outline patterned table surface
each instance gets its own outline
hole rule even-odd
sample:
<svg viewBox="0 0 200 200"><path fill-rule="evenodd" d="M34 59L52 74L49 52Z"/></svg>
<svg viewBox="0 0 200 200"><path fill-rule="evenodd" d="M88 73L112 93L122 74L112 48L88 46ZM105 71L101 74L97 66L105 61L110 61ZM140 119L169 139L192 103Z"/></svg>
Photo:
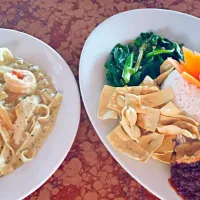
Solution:
<svg viewBox="0 0 200 200"><path fill-rule="evenodd" d="M14 29L28 33L40 39L48 44L61 54L63 58L67 61L78 81L78 72L80 55L84 42L93 29L100 23L107 18L117 13L127 10L141 8L152 8L152 7L176 10L194 15L200 17L200 1L198 0L111 0L0 0L0 26L2 27ZM113 158L108 152L96 134L89 120L82 103L81 121L79 129L74 143L68 155L60 167L48 181L25 200L137 200L153 200L157 198L150 193L126 173Z"/></svg>

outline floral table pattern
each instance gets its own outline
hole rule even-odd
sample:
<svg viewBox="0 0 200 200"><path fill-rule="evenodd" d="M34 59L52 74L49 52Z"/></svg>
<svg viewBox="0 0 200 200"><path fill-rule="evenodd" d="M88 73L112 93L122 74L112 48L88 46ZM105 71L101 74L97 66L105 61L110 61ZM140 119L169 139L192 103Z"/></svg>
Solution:
<svg viewBox="0 0 200 200"><path fill-rule="evenodd" d="M198 0L118 0L0 0L0 26L4 28L9 28L25 32L34 36L45 42L55 49L66 60L78 81L78 75L79 61L81 50L86 39L93 29L100 23L107 18L113 15L126 10L142 8L153 8L151 7L170 9L180 11L200 17L200 1ZM74 143L70 151L60 167L48 181L37 190L25 199L28 200L137 200L156 200L157 198L150 193L126 173L113 158L108 152L97 136L89 120L82 103L81 121L79 129Z"/></svg>

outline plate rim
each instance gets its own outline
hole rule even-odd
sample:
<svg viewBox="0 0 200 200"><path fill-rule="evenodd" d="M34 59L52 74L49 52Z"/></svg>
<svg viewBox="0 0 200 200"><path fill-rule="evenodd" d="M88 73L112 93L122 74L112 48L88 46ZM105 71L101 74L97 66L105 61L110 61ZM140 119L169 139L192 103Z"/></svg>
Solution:
<svg viewBox="0 0 200 200"><path fill-rule="evenodd" d="M69 76L71 76L73 80L72 84L74 85L75 90L75 96L77 96L78 105L77 103L76 107L77 105L77 117L76 126L74 126L75 131L74 132L73 138L70 143L70 144L64 153L61 160L60 158L60 160L51 171L47 176L31 189L30 190L26 192L26 191L18 197L15 197L19 200L23 199L27 197L35 191L47 181L56 171L60 166L64 160L67 156L75 140L78 130L80 124L81 114L81 98L79 90L78 84L74 75L71 69L68 64L65 60L56 50L46 43L38 38L27 33L20 31L8 28L0 28L0 32L3 31L13 32L17 34L21 34L25 36L33 39L45 46L47 48L54 53L54 55L64 63L65 63L66 66L63 67L68 67L69 72ZM34 160L33 161L34 163Z"/></svg>
<svg viewBox="0 0 200 200"><path fill-rule="evenodd" d="M113 15L107 18L95 27L92 31L88 36L87 39L86 39L82 49L79 64L79 81L81 97L88 116L91 123L96 133L105 147L116 161L126 172L140 184L144 187L150 192L157 197L163 199L163 196L159 195L156 191L154 191L147 186L146 184L141 181L134 175L131 172L121 161L120 163L118 156L115 156L111 147L107 146L103 140L101 134L98 133L97 129L93 124L92 116L90 116L90 115L87 104L85 98L83 90L82 81L83 83L82 77L81 75L83 70L81 66L82 66L82 63L84 52L89 41L92 35L93 35L99 30L97 29L110 21L114 18L127 13L130 12L141 12L152 11L174 13L192 18L196 20L200 21L200 18L197 17L189 14L178 11L166 9L152 8L140 8L138 9L134 9L121 12Z"/></svg>

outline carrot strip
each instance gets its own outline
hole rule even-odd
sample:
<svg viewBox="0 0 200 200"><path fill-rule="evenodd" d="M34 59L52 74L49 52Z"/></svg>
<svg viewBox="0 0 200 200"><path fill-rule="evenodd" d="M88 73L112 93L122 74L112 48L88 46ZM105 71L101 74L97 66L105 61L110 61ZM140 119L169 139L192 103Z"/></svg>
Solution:
<svg viewBox="0 0 200 200"><path fill-rule="evenodd" d="M200 82L192 76L186 72L184 72L180 75L186 80L187 80L187 82L194 85L198 87L200 87Z"/></svg>

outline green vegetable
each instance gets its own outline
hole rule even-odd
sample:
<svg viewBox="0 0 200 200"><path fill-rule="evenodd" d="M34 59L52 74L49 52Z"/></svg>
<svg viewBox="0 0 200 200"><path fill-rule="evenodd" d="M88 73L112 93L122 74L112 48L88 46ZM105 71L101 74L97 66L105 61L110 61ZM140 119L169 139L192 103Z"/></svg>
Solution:
<svg viewBox="0 0 200 200"><path fill-rule="evenodd" d="M126 85L126 82L123 80L122 75L125 64L127 58L133 51L133 46L132 44L128 45L117 44L112 51L109 58L105 64L106 72L106 77L109 83L114 86L125 85Z"/></svg>
<svg viewBox="0 0 200 200"><path fill-rule="evenodd" d="M123 80L124 78L125 83L129 83L131 75L136 72L134 71L136 70L132 69L133 65L134 53L132 52L127 58L125 63L122 75Z"/></svg>
<svg viewBox="0 0 200 200"><path fill-rule="evenodd" d="M158 50L150 52L147 54L146 55L147 58L157 55L162 54L166 53L164 54L173 53L175 49L168 50L162 49L160 50Z"/></svg>
<svg viewBox="0 0 200 200"><path fill-rule="evenodd" d="M142 61L143 56L144 52L145 51L147 47L146 43L143 43L141 47L139 49L139 53L137 61L135 66L135 70L138 71L139 68Z"/></svg>
<svg viewBox="0 0 200 200"><path fill-rule="evenodd" d="M144 40L140 37L136 38L136 40L134 42L134 44L138 47L140 47L142 45L143 41Z"/></svg>
<svg viewBox="0 0 200 200"><path fill-rule="evenodd" d="M135 39L133 43L125 45L117 44L113 49L110 56L105 64L106 72L106 77L110 85L117 86L123 86L127 85L130 86L134 85L138 85L142 82L146 75L148 75L154 79L160 75L160 66L168 57L172 57L173 59L178 60L183 59L183 55L181 49L183 45L175 42L171 42L171 41L156 34L152 32L145 32L147 33L142 33Z"/></svg>

